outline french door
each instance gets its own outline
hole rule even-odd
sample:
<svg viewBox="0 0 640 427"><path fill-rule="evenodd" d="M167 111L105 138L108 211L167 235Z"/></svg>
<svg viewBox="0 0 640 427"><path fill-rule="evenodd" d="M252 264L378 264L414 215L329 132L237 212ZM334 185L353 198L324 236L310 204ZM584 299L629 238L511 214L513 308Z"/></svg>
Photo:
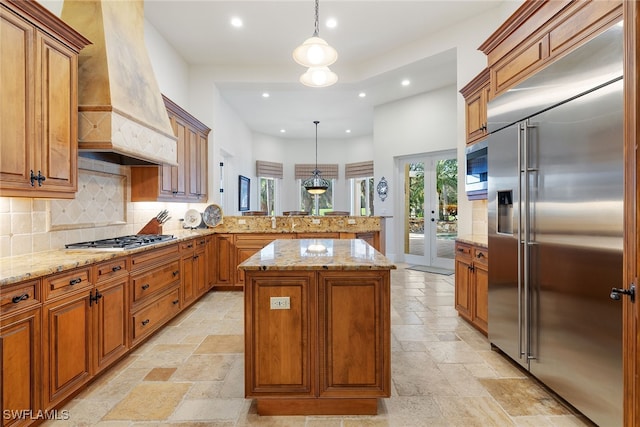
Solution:
<svg viewBox="0 0 640 427"><path fill-rule="evenodd" d="M403 212L403 225L402 244L405 262L411 264L453 269L454 265L454 245L457 234L457 181L458 177L457 156L455 150L401 158L398 162L398 174L404 186L403 208L397 211Z"/></svg>

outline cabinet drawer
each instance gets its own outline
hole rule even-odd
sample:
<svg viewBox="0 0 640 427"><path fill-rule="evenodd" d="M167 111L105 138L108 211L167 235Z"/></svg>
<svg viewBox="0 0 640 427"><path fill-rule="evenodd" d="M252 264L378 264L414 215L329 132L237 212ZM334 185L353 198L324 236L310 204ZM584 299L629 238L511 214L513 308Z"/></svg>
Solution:
<svg viewBox="0 0 640 427"><path fill-rule="evenodd" d="M461 243L456 243L455 249L455 253L456 257L465 257L470 258L472 255L472 246L467 244Z"/></svg>
<svg viewBox="0 0 640 427"><path fill-rule="evenodd" d="M478 247L473 247L473 255L474 263L479 264L488 265L488 251L486 248Z"/></svg>
<svg viewBox="0 0 640 427"><path fill-rule="evenodd" d="M95 278L96 284L112 278L117 277L128 274L126 258L121 258L113 260L96 265L95 270Z"/></svg>
<svg viewBox="0 0 640 427"><path fill-rule="evenodd" d="M9 287L0 291L0 314L4 316L6 314L20 309L38 304L41 300L40 291L40 284L39 280L34 280L29 282L24 283Z"/></svg>
<svg viewBox="0 0 640 427"><path fill-rule="evenodd" d="M207 238L204 237L200 238L193 239L183 242L180 243L180 248L181 252L196 249L202 248L206 246L206 239Z"/></svg>
<svg viewBox="0 0 640 427"><path fill-rule="evenodd" d="M173 290L161 296L150 305L134 313L133 314L133 339L134 343L158 328L180 311L179 288L176 286Z"/></svg>
<svg viewBox="0 0 640 427"><path fill-rule="evenodd" d="M83 289L89 288L93 285L90 281L90 267L79 269L69 272L56 275L43 279L43 290L45 300L65 295Z"/></svg>
<svg viewBox="0 0 640 427"><path fill-rule="evenodd" d="M167 288L176 282L180 280L180 271L179 260L175 260L160 268L153 269L137 275L133 276L131 280L133 292L133 302L138 303L146 297L157 293Z"/></svg>
<svg viewBox="0 0 640 427"><path fill-rule="evenodd" d="M279 239L291 239L293 235L287 234L277 234L272 234L238 234L235 236L237 248L254 248L261 249L263 248L273 241Z"/></svg>
<svg viewBox="0 0 640 427"><path fill-rule="evenodd" d="M136 270L149 267L157 263L165 263L171 260L170 258L179 256L179 249L178 244L172 244L172 245L136 254L131 256L131 269Z"/></svg>

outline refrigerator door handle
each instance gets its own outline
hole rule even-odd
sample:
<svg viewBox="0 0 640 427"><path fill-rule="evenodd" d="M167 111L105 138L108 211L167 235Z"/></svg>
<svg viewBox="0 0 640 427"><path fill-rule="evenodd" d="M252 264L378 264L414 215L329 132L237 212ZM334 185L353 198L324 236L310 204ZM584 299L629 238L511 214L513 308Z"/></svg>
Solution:
<svg viewBox="0 0 640 427"><path fill-rule="evenodd" d="M524 184L524 210L523 214L524 220L523 245L523 267L524 271L522 288L523 296L523 308L522 312L524 319L524 357L529 360L530 354L530 316L529 279L529 261L530 253L529 249L530 235L530 200L529 155L529 140L528 136L529 120L527 119L522 124L522 161L523 165L522 172Z"/></svg>
<svg viewBox="0 0 640 427"><path fill-rule="evenodd" d="M517 289L518 341L518 353L522 359L525 355L523 340L523 309L522 304L523 300L522 291L523 263L522 214L522 178L523 174L522 155L522 147L523 141L522 132L523 130L521 124L518 124L517 141L517 164L518 174L517 207L517 239L518 243L517 250Z"/></svg>

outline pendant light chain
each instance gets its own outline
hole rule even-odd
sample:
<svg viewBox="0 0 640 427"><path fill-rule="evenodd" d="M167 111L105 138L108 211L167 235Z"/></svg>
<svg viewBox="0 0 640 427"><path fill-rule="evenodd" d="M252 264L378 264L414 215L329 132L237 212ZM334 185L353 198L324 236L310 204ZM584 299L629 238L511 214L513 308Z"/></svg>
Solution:
<svg viewBox="0 0 640 427"><path fill-rule="evenodd" d="M318 146L317 142L318 138L317 139L318 131L318 127L319 121L314 121L315 127L315 171L313 172L318 172Z"/></svg>
<svg viewBox="0 0 640 427"><path fill-rule="evenodd" d="M316 37L318 37L319 33L319 0L315 0L315 28L313 36Z"/></svg>

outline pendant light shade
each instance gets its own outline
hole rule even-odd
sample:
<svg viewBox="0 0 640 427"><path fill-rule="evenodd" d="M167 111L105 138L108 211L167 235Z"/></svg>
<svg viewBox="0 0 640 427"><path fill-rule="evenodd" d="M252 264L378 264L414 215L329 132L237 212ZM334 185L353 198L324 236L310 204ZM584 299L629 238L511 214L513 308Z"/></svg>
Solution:
<svg viewBox="0 0 640 427"><path fill-rule="evenodd" d="M338 55L336 50L332 47L323 39L317 36L314 32L314 36L306 40L293 51L293 59L299 64L306 67L325 67L334 63L337 59Z"/></svg>
<svg viewBox="0 0 640 427"><path fill-rule="evenodd" d="M303 181L303 186L309 194L315 195L319 195L325 193L329 187L330 184L329 181L321 177L321 173L318 169L317 164L317 127L320 121L314 121L316 129L315 144L316 151L315 162L315 168L313 172L311 177Z"/></svg>
<svg viewBox="0 0 640 427"><path fill-rule="evenodd" d="M334 63L337 59L338 55L336 50L332 47L323 39L319 37L319 0L315 0L315 29L312 37L307 39L293 51L293 59L299 64L310 69L299 78L304 85L312 87L325 87L336 83L338 79L336 74L329 70L328 66Z"/></svg>
<svg viewBox="0 0 640 427"><path fill-rule="evenodd" d="M312 87L324 87L332 85L336 83L338 79L337 75L333 72L327 67L310 67L305 73L301 75L300 82L307 86Z"/></svg>

